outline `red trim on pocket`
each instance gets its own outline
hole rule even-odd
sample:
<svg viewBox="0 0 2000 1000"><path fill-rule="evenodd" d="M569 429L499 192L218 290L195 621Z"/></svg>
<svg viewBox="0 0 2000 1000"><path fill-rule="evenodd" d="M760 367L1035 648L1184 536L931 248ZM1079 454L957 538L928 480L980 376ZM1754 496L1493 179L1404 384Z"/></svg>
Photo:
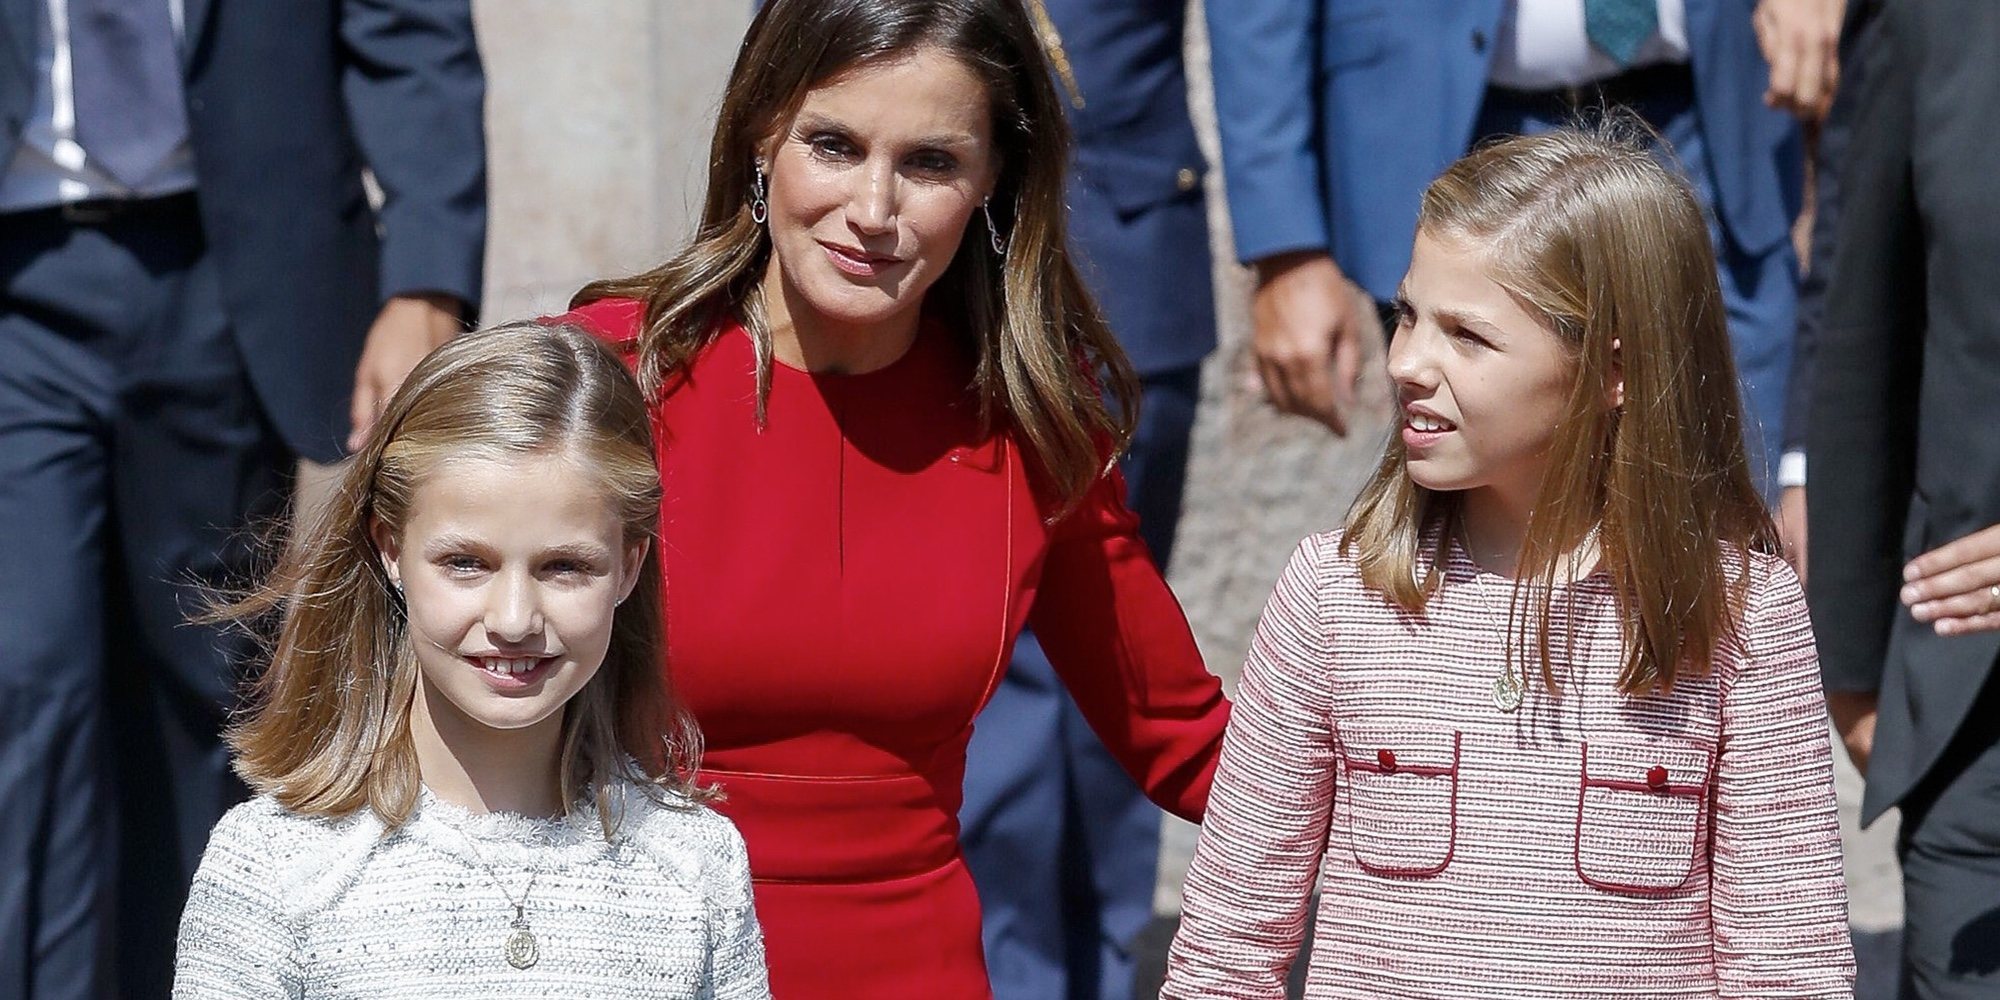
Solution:
<svg viewBox="0 0 2000 1000"><path fill-rule="evenodd" d="M1573 862L1579 879L1588 885L1606 891L1638 895L1661 896L1679 893L1693 874L1705 827L1707 785L1665 782L1653 783L1651 769L1638 780L1594 779L1589 776L1589 743L1582 743L1582 761L1579 774L1578 802L1573 833ZM1581 852L1582 821L1587 792L1592 787L1633 793L1695 799L1697 806L1693 835L1690 839L1688 867L1678 883L1665 887L1622 883L1593 877L1583 870Z"/></svg>
<svg viewBox="0 0 2000 1000"><path fill-rule="evenodd" d="M1395 867L1374 865L1362 859L1354 843L1353 830L1349 830L1349 852L1359 867L1372 874L1401 877L1429 877L1439 874L1449 867L1456 850L1456 810L1459 785L1458 778L1462 733L1453 732L1452 762L1449 766L1405 764L1397 760L1391 752L1387 762L1375 757L1356 758L1341 754L1350 772L1357 770L1380 775L1408 775L1422 777L1449 777L1451 782L1448 815L1450 833L1444 857L1437 865L1424 867Z"/></svg>

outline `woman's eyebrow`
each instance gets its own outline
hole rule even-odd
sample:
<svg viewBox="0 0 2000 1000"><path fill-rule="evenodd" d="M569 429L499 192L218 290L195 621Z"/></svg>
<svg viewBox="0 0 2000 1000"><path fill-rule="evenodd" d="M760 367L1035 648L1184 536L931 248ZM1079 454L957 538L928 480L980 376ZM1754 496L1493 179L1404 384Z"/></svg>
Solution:
<svg viewBox="0 0 2000 1000"><path fill-rule="evenodd" d="M802 112L795 121L793 129L795 134L806 135L819 132L830 132L853 138L855 130L844 122L819 112ZM969 132L941 132L915 138L906 144L911 148L932 148L956 150L976 145L977 138Z"/></svg>

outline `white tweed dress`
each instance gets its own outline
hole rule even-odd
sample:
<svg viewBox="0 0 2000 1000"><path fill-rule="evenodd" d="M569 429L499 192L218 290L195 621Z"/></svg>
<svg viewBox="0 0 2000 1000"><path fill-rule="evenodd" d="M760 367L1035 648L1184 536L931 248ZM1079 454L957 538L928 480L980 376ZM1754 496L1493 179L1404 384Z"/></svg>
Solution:
<svg viewBox="0 0 2000 1000"><path fill-rule="evenodd" d="M728 820L702 806L658 803L628 788L623 820L612 840L604 837L595 808L582 803L561 819L537 820L511 814L472 814L425 793L410 821L388 835L367 809L337 821L295 814L263 795L230 811L214 830L183 914L173 995L177 1000L421 998L425 1000L524 997L765 999L769 996L761 935L754 915L744 843ZM516 900L534 941L532 961L507 949L516 926Z"/></svg>

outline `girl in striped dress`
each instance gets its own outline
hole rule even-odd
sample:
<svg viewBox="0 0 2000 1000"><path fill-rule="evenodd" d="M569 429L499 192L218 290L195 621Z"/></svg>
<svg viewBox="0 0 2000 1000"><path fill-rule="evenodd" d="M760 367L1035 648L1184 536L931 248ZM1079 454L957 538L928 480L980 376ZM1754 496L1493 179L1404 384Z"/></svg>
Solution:
<svg viewBox="0 0 2000 1000"><path fill-rule="evenodd" d="M1567 131L1491 145L1456 163L1426 191L1388 363L1401 406L1399 432L1339 531L1306 538L1282 575L1253 640L1192 869L1163 996L1279 999L1302 941L1310 894L1320 894L1306 997L1850 997L1853 972L1826 722L1807 610L1747 469L1724 311L1703 212L1688 189L1634 141Z"/></svg>

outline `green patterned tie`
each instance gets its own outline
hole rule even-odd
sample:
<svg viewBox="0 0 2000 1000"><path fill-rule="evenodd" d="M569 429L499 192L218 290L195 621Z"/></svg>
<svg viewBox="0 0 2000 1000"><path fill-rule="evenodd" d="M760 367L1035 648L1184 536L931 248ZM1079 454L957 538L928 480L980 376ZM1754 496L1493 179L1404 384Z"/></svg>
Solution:
<svg viewBox="0 0 2000 1000"><path fill-rule="evenodd" d="M1586 29L1589 40L1618 64L1621 68L1629 66L1643 43L1656 33L1658 26L1658 0L1584 0Z"/></svg>

